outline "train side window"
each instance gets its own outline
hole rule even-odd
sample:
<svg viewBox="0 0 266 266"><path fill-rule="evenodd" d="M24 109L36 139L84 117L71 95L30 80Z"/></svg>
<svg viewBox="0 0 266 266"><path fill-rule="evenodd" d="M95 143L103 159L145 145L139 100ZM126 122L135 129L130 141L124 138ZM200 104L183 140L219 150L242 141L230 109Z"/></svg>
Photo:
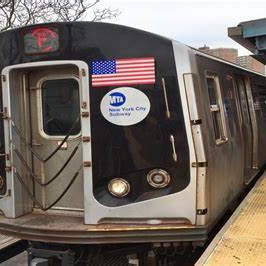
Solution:
<svg viewBox="0 0 266 266"><path fill-rule="evenodd" d="M221 144L227 141L226 132L225 122L225 118L223 115L223 109L221 93L220 88L219 79L217 75L212 73L208 73L206 76L207 85L209 97L210 107L211 114L213 123L214 131L216 142L217 145Z"/></svg>
<svg viewBox="0 0 266 266"><path fill-rule="evenodd" d="M46 135L51 136L63 136L67 135L77 119L79 117L80 113L79 88L79 84L77 80L73 78L65 78L63 79L52 79L46 80L42 83L41 88L42 110L42 114L43 130ZM81 129L80 123L76 123L76 125L73 129L70 135L78 135Z"/></svg>

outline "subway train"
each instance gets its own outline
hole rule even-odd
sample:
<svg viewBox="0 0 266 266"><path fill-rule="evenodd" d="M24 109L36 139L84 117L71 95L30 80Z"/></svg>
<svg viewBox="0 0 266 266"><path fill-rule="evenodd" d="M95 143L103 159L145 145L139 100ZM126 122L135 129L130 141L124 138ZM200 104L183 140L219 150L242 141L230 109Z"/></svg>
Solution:
<svg viewBox="0 0 266 266"><path fill-rule="evenodd" d="M205 242L211 229L264 166L266 162L266 80L265 76L169 39L145 31L108 23L73 22L33 25L2 32L0 38L1 95L0 148L0 232L40 244L37 257L42 257L41 246L45 245L46 254L54 255L59 248L68 245L87 247L114 244L118 246L149 244L153 246L166 243L181 245L188 243L197 246Z"/></svg>

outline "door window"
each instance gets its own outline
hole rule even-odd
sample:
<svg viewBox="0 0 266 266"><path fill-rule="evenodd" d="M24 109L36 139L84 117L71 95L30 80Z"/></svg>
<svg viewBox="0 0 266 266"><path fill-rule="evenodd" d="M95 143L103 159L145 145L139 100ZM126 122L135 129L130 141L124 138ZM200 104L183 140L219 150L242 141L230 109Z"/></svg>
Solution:
<svg viewBox="0 0 266 266"><path fill-rule="evenodd" d="M42 110L42 115L43 129L44 133L50 136L64 136L68 134L74 124L71 134L69 135L77 135L80 131L81 127L79 122L76 122L76 125L74 125L80 114L79 91L79 85L77 80L73 78L66 78L62 79L52 79L46 80L42 83L41 88Z"/></svg>
<svg viewBox="0 0 266 266"><path fill-rule="evenodd" d="M215 140L216 138L216 144L220 144L226 141L227 140L226 133L225 119L223 109L219 80L217 75L208 73L206 77L208 92L209 96L210 108L212 119L214 130Z"/></svg>

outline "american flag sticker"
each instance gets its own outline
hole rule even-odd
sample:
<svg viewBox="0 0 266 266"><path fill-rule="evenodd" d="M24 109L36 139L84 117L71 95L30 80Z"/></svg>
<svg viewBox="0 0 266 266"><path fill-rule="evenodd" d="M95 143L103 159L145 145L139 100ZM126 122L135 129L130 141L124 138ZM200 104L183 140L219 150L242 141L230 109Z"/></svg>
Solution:
<svg viewBox="0 0 266 266"><path fill-rule="evenodd" d="M120 85L143 84L155 84L155 58L130 58L128 59L119 59L99 61L93 61L91 65L91 71L92 87L96 87L113 86Z"/></svg>

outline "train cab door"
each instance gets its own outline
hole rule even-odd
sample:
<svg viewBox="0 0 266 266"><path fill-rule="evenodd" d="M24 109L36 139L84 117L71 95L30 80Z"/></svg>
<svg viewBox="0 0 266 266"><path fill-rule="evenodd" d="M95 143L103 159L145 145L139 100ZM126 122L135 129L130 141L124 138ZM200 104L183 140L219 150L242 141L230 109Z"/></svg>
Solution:
<svg viewBox="0 0 266 266"><path fill-rule="evenodd" d="M15 218L32 211L34 207L46 210L53 208L57 211L71 211L83 216L84 204L84 196L83 175L86 170L87 182L92 178L90 131L88 65L82 61L43 61L9 66L3 69L2 74L3 97L4 123L5 151L9 154L6 156L7 194L0 203L0 207L7 217Z"/></svg>
<svg viewBox="0 0 266 266"><path fill-rule="evenodd" d="M81 144L80 102L80 82L78 68L71 66L61 66L59 67L49 67L30 71L27 75L27 81L26 85L29 93L29 105L30 115L29 120L31 131L31 143L33 152L32 159L32 170L37 179L46 186L41 185L35 179L34 184L34 193L37 200L41 203L44 208L51 206L64 192L72 181L72 179L80 167L82 160ZM53 207L57 209L78 210L83 210L83 182L81 172L66 194ZM67 136L67 141L63 141Z"/></svg>
<svg viewBox="0 0 266 266"><path fill-rule="evenodd" d="M243 78L239 76L236 79L236 84L237 92L239 100L240 118L240 127L242 131L243 138L243 142L242 144L244 148L243 160L244 162L244 181L247 185L253 176L252 161L253 163L253 136L251 119L250 115L247 95L246 86L244 78Z"/></svg>

